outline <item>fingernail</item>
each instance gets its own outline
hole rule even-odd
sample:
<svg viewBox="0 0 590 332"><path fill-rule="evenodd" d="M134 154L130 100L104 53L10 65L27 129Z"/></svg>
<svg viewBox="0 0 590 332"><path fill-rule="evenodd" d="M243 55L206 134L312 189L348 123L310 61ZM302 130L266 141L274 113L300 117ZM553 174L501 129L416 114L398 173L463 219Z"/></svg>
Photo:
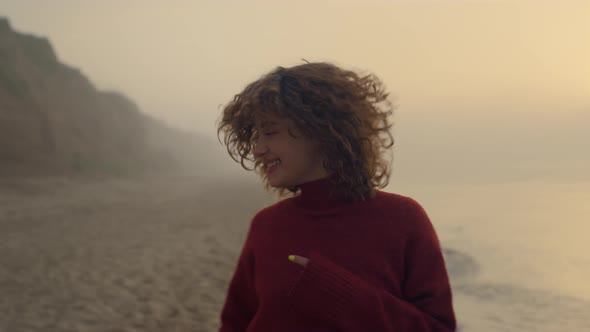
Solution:
<svg viewBox="0 0 590 332"><path fill-rule="evenodd" d="M289 254L288 259L293 262L295 260L295 256L294 255L290 255Z"/></svg>

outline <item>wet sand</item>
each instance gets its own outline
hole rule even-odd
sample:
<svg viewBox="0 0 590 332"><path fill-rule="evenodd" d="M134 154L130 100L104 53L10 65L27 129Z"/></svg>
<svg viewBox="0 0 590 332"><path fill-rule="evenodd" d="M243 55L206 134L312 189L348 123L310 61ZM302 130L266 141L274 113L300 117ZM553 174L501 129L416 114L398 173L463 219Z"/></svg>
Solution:
<svg viewBox="0 0 590 332"><path fill-rule="evenodd" d="M170 177L102 180L55 178L15 180L0 180L0 332L51 331L214 331L218 328L219 314L228 284L251 217L256 210L272 201L254 181L174 176Z"/></svg>

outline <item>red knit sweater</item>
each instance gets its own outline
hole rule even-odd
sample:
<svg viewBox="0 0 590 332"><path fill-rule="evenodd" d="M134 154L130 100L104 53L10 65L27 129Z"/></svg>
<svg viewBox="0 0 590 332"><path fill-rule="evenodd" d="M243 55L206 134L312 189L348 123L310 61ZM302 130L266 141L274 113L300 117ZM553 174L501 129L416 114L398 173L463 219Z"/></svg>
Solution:
<svg viewBox="0 0 590 332"><path fill-rule="evenodd" d="M329 198L329 184L327 180L316 180L303 185L301 195L283 200L262 210L254 217L234 275L230 283L225 304L221 316L221 332L317 332L324 331L355 332L454 331L456 326L449 280L438 239L428 217L420 205L409 197L378 191L375 198L367 201L351 203ZM290 253L311 259L307 266L303 267L288 260Z"/></svg>

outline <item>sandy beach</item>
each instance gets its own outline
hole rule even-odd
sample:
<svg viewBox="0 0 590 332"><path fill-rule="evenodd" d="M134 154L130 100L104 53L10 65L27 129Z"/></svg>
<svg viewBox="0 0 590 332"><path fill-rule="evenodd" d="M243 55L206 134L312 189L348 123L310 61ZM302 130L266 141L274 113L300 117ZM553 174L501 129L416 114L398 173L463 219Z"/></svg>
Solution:
<svg viewBox="0 0 590 332"><path fill-rule="evenodd" d="M216 331L226 289L250 220L255 211L273 200L254 182L203 178L187 176L125 179L79 179L57 178L0 180L0 332L55 331Z"/></svg>
<svg viewBox="0 0 590 332"><path fill-rule="evenodd" d="M255 179L238 181L228 178L203 178L188 176L155 177L157 178L97 179L42 178L33 179L0 179L0 332L47 332L216 331L219 325L219 316L227 287L252 216L259 209L273 200ZM507 264L502 252L511 257L517 251L507 245L500 246L497 236L488 240L494 250L489 249L480 230L483 226L474 222L445 223L439 207L431 205L437 220L442 219L438 226L446 247L444 251L454 291L454 301L461 331L586 331L590 325L587 316L589 301L577 297L583 288L565 282L561 288L529 285L534 278L518 279L518 269ZM544 260L565 261L564 255L544 255ZM542 265L525 264L520 260L517 265L529 269L540 269ZM584 275L583 260L577 259L580 275ZM501 229L503 218L496 217L493 224ZM519 220L507 218L504 224L513 225ZM573 266L558 273L576 273ZM538 242L536 237L527 238L531 246ZM452 199L439 204L453 206ZM521 237L516 236L517 243L522 244ZM572 287L580 290L567 292Z"/></svg>

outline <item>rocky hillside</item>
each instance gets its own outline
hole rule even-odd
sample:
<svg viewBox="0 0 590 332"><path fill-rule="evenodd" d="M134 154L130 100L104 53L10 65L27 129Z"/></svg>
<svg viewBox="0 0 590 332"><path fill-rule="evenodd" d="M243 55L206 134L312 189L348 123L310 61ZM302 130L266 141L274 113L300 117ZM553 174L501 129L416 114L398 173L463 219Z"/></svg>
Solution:
<svg viewBox="0 0 590 332"><path fill-rule="evenodd" d="M48 39L14 31L6 18L0 18L0 176L81 172L118 173L145 171L173 170L182 167L186 169L210 169L217 159L215 141L209 142L200 137L173 129L141 112L133 102L120 93L99 91L80 71L59 61Z"/></svg>

